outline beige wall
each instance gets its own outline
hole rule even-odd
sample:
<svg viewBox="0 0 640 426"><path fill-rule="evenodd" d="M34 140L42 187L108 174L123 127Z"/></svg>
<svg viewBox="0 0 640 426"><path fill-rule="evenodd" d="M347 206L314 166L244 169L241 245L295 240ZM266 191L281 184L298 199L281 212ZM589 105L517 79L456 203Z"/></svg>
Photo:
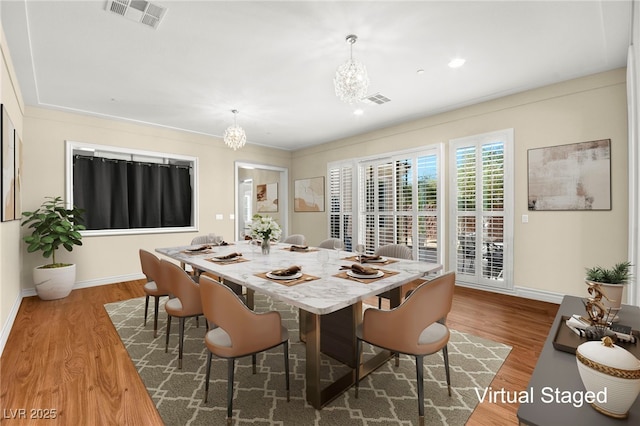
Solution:
<svg viewBox="0 0 640 426"><path fill-rule="evenodd" d="M625 69L612 71L537 89L441 114L401 125L295 152L293 157L292 180L321 175L326 176L326 166L328 162L445 142L445 157L448 150L447 142L452 139L509 128L514 128L515 174L514 285L538 291L585 295L583 280L584 268L597 264L607 265L627 258L627 125ZM603 212L528 212L527 207L527 149L586 141L598 139L612 139L612 210ZM314 244L327 237L327 213L292 213L292 230L306 235L309 242ZM520 223L522 214L529 214L529 224Z"/></svg>
<svg viewBox="0 0 640 426"><path fill-rule="evenodd" d="M8 335L4 329L10 316L15 314L16 302L20 296L20 270L19 266L21 261L19 248L21 244L20 235L20 221L15 220L0 223L0 319L1 329L0 340ZM10 56L7 49L3 32L0 25L0 102L7 111L12 122L19 135L23 135L22 97L15 79ZM0 351L4 345L0 344Z"/></svg>
<svg viewBox="0 0 640 426"><path fill-rule="evenodd" d="M194 156L199 158L199 233L152 234L121 236L93 236L84 238L82 247L75 248L73 252L60 251L59 260L77 262L78 282L86 283L114 282L140 272L138 253L139 247L151 250L158 247L188 244L195 235L206 233L215 233L231 240L234 234L234 223L228 216L234 213L234 164L236 160L286 167L290 165L290 152L248 145L240 151L230 150L217 138L158 128L38 108L27 108L25 116L25 158L23 206L26 211L36 208L45 196L65 195L65 140L123 147L148 151ZM31 269L43 261L37 253L27 255L25 251L21 279L23 288L31 288ZM223 214L224 220L215 220L216 214Z"/></svg>

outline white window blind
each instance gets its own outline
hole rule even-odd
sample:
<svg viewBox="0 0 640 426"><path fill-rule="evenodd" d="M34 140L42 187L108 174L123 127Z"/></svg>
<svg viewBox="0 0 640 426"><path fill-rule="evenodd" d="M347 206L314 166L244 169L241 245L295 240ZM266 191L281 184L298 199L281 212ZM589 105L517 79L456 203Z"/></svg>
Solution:
<svg viewBox="0 0 640 426"><path fill-rule="evenodd" d="M452 190L452 197L455 201L454 211L455 221L450 232L456 241L452 246L451 259L459 281L480 285L505 288L510 286L511 256L507 254L511 246L513 208L508 208L512 202L512 157L505 154L511 151L512 131L500 131L451 141L452 170L455 170L455 184Z"/></svg>
<svg viewBox="0 0 640 426"><path fill-rule="evenodd" d="M345 250L352 250L353 221L353 201L352 197L353 191L353 163L330 166L328 171L329 179L330 214L329 223L330 228L329 233L331 238L341 238L345 243Z"/></svg>

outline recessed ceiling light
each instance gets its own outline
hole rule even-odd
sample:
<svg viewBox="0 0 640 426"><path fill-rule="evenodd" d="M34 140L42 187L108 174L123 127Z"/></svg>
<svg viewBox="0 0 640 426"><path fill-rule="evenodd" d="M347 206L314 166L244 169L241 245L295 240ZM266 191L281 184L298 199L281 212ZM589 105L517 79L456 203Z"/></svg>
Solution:
<svg viewBox="0 0 640 426"><path fill-rule="evenodd" d="M357 116L360 116L364 114L364 111L361 109L358 109L354 110L353 114Z"/></svg>
<svg viewBox="0 0 640 426"><path fill-rule="evenodd" d="M459 58L455 58L448 63L448 66L451 68L458 68L462 66L466 61L465 59Z"/></svg>
<svg viewBox="0 0 640 426"><path fill-rule="evenodd" d="M417 72L417 74L421 75L424 74L425 70L423 69L418 69Z"/></svg>

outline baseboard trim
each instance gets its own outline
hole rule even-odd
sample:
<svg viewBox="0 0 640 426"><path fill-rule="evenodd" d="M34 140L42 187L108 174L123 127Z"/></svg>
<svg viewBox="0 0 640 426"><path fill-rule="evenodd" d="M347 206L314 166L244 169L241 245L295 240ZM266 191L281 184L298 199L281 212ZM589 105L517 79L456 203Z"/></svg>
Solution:
<svg viewBox="0 0 640 426"><path fill-rule="evenodd" d="M16 318L22 300L22 296L20 294L16 299L3 326L2 331L0 335L0 358L3 352L10 333Z"/></svg>
<svg viewBox="0 0 640 426"><path fill-rule="evenodd" d="M493 288L489 287L457 282L456 285L479 290L509 295L524 298L546 302L557 304L561 304L564 296L564 294L557 293L548 291L517 286L512 289Z"/></svg>

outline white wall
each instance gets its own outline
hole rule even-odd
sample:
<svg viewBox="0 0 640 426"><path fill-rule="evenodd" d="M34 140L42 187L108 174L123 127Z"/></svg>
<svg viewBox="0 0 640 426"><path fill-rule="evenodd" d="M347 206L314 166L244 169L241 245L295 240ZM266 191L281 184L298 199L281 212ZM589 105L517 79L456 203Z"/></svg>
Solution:
<svg viewBox="0 0 640 426"><path fill-rule="evenodd" d="M466 136L513 127L515 136L515 208L514 251L514 283L522 294L539 293L586 295L583 280L585 267L599 264L608 265L627 258L628 183L627 178L627 125L625 69L612 71L533 90L354 137L295 152L293 157L292 180L316 176L326 176L326 163L338 160L380 154L390 151L415 148ZM599 212L528 212L527 207L527 149L587 141L599 139L612 139L612 210ZM310 244L314 244L327 237L327 213L292 213L292 231L305 234ZM529 214L529 224L519 223L522 214Z"/></svg>

